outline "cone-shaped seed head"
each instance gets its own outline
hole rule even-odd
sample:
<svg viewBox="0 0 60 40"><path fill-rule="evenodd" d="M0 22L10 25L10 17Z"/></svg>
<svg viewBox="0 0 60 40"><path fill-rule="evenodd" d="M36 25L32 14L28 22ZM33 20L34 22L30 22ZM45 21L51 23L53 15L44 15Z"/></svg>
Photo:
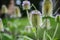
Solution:
<svg viewBox="0 0 60 40"><path fill-rule="evenodd" d="M21 17L21 15L20 8L16 6L15 9L15 13L14 13L16 17Z"/></svg>
<svg viewBox="0 0 60 40"><path fill-rule="evenodd" d="M2 13L7 13L8 11L6 6L4 5L2 5Z"/></svg>
<svg viewBox="0 0 60 40"><path fill-rule="evenodd" d="M31 22L33 27L41 26L42 20L41 13L37 10L35 10L31 12Z"/></svg>
<svg viewBox="0 0 60 40"><path fill-rule="evenodd" d="M42 7L42 12L43 16L52 16L53 8L52 0L44 0Z"/></svg>

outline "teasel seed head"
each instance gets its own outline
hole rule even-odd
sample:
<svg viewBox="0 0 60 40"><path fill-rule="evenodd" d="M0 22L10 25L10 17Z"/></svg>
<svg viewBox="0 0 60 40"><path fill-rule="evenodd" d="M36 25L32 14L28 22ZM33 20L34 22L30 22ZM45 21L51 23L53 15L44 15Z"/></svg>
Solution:
<svg viewBox="0 0 60 40"><path fill-rule="evenodd" d="M2 5L2 13L7 13L8 11L7 7L4 5Z"/></svg>
<svg viewBox="0 0 60 40"><path fill-rule="evenodd" d="M23 6L23 10L29 10L30 8L30 1L26 0L24 2L23 0L22 8Z"/></svg>
<svg viewBox="0 0 60 40"><path fill-rule="evenodd" d="M17 6L15 6L14 11L14 13L9 17L14 18L21 17L21 15L20 8Z"/></svg>
<svg viewBox="0 0 60 40"><path fill-rule="evenodd" d="M13 13L17 16L15 17L21 17L21 15L20 8L16 6L15 9L15 13Z"/></svg>
<svg viewBox="0 0 60 40"><path fill-rule="evenodd" d="M0 17L0 31L4 31L2 19Z"/></svg>
<svg viewBox="0 0 60 40"><path fill-rule="evenodd" d="M56 22L59 23L60 23L60 15L57 15L55 19Z"/></svg>
<svg viewBox="0 0 60 40"><path fill-rule="evenodd" d="M45 17L49 16L52 17L53 9L53 5L52 0L44 0L42 7L42 12L43 16L47 16Z"/></svg>
<svg viewBox="0 0 60 40"><path fill-rule="evenodd" d="M42 23L42 17L40 11L36 10L33 10L30 14L31 25L34 27L40 27Z"/></svg>

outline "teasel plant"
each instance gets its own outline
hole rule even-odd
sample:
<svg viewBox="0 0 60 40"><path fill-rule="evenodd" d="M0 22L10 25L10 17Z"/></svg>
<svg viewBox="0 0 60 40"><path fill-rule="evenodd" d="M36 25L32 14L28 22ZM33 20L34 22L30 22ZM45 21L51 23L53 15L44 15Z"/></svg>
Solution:
<svg viewBox="0 0 60 40"><path fill-rule="evenodd" d="M30 24L31 24L30 19L30 15L28 11L29 9L30 11L31 7L35 7L34 8L36 11L37 9L34 4L31 5L30 1L27 0L23 1L22 5L24 11L25 9L26 11L29 23Z"/></svg>
<svg viewBox="0 0 60 40"><path fill-rule="evenodd" d="M41 26L42 22L42 17L41 12L37 10L32 10L34 11L30 12L30 16L31 26L36 29L36 32L34 32L35 36L36 39L34 40L39 40L39 38L37 34L38 34L38 28Z"/></svg>
<svg viewBox="0 0 60 40"><path fill-rule="evenodd" d="M19 7L16 6L15 9L15 13L16 17L21 17L21 12L19 8Z"/></svg>
<svg viewBox="0 0 60 40"><path fill-rule="evenodd" d="M56 28L52 37L52 40L55 38L56 34L60 24L60 15L57 15L55 18L55 22L57 23Z"/></svg>
<svg viewBox="0 0 60 40"><path fill-rule="evenodd" d="M43 16L47 16L45 17L49 16L52 16L53 10L53 5L52 0L44 0L43 3L42 8L42 12Z"/></svg>
<svg viewBox="0 0 60 40"><path fill-rule="evenodd" d="M51 40L51 39L50 35L47 34L47 30L51 28L50 23L50 19L48 18L52 17L53 9L53 5L52 0L45 0L43 1L42 10L42 14L45 19L44 20L45 25L44 28L45 29L44 32L43 36L43 40L47 40L46 34L48 36L50 40Z"/></svg>
<svg viewBox="0 0 60 40"><path fill-rule="evenodd" d="M6 6L7 5L2 5L2 13L6 14L8 11L8 10Z"/></svg>
<svg viewBox="0 0 60 40"><path fill-rule="evenodd" d="M8 10L6 6L7 5L2 5L1 11L2 9L2 15L6 18L7 18Z"/></svg>
<svg viewBox="0 0 60 40"><path fill-rule="evenodd" d="M29 10L30 8L30 1L26 0L25 1L24 0L22 4L23 10Z"/></svg>
<svg viewBox="0 0 60 40"><path fill-rule="evenodd" d="M19 18L23 15L21 15L21 11L19 7L17 6L14 7L14 13L9 17L14 18Z"/></svg>
<svg viewBox="0 0 60 40"><path fill-rule="evenodd" d="M2 33L4 30L2 19L0 17L0 40L2 40Z"/></svg>
<svg viewBox="0 0 60 40"><path fill-rule="evenodd" d="M2 15L2 19L6 19L6 23L8 20L8 9L6 5L2 5L2 9L1 7L2 14L0 15Z"/></svg>
<svg viewBox="0 0 60 40"><path fill-rule="evenodd" d="M42 25L44 29L43 40L47 40L47 36L50 40L52 40L51 36L46 32L51 29L51 27L50 20L48 19L44 19L44 20L43 24L45 25Z"/></svg>
<svg viewBox="0 0 60 40"><path fill-rule="evenodd" d="M28 15L30 15L28 11L29 9L30 11L31 6L30 1L27 0L23 1L22 5L24 11L25 9L26 11L28 20L31 25L30 18L29 20L30 16Z"/></svg>
<svg viewBox="0 0 60 40"><path fill-rule="evenodd" d="M59 27L60 21L60 14L56 13L60 10L60 7L59 7L54 14L55 15L57 15L53 18L55 18L55 22L57 23L54 33L52 37L52 40L55 38L57 31Z"/></svg>

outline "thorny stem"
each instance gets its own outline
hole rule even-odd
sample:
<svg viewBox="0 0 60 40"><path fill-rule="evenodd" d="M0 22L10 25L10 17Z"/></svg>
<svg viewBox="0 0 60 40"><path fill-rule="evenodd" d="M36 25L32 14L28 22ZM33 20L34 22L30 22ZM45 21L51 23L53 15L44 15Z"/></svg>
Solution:
<svg viewBox="0 0 60 40"><path fill-rule="evenodd" d="M31 25L30 19L30 17L28 11L29 10L26 10L28 20Z"/></svg>
<svg viewBox="0 0 60 40"><path fill-rule="evenodd" d="M56 35L59 25L59 23L57 23L57 26L54 32L54 34L52 38L53 40Z"/></svg>

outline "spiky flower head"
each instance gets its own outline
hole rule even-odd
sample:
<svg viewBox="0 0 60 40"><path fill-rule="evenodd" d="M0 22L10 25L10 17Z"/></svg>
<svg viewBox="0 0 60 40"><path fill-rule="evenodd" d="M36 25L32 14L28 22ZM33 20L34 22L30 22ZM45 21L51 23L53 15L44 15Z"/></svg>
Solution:
<svg viewBox="0 0 60 40"><path fill-rule="evenodd" d="M43 16L52 16L53 10L53 5L52 0L44 0L42 7L42 12Z"/></svg>
<svg viewBox="0 0 60 40"><path fill-rule="evenodd" d="M30 13L31 15L30 16L31 22L33 27L36 27L41 26L42 22L42 17L40 11L36 10L34 10Z"/></svg>
<svg viewBox="0 0 60 40"><path fill-rule="evenodd" d="M14 18L21 17L21 15L20 8L17 6L15 6L14 11L14 13L9 17Z"/></svg>
<svg viewBox="0 0 60 40"><path fill-rule="evenodd" d="M0 31L4 31L2 19L0 17Z"/></svg>
<svg viewBox="0 0 60 40"><path fill-rule="evenodd" d="M2 5L2 13L7 13L8 11L6 6L4 5Z"/></svg>
<svg viewBox="0 0 60 40"><path fill-rule="evenodd" d="M17 5L15 8L15 13L13 13L17 16L15 17L21 17L21 14L20 9Z"/></svg>
<svg viewBox="0 0 60 40"><path fill-rule="evenodd" d="M31 9L30 8L30 1L25 0L25 2L24 0L22 6L24 11L25 10Z"/></svg>

